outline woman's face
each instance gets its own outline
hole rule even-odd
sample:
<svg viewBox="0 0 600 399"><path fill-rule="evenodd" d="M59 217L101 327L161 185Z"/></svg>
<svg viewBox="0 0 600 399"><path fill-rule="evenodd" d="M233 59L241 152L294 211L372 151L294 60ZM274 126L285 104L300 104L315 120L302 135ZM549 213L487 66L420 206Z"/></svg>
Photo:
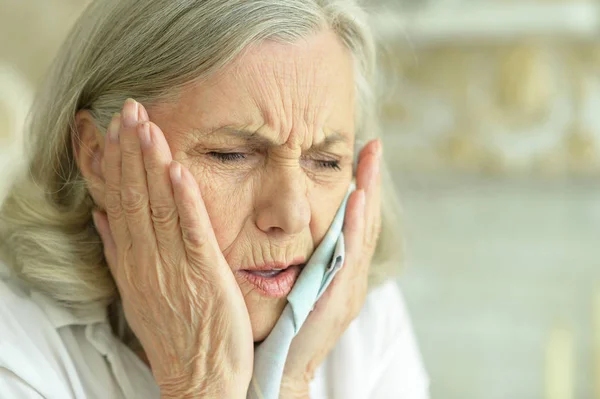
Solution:
<svg viewBox="0 0 600 399"><path fill-rule="evenodd" d="M219 245L239 284L249 312L255 341L262 340L270 332L286 303L286 296L301 268L297 266L276 274L267 271L305 263L325 234L348 188L352 176L355 110L353 65L350 53L331 32L322 32L292 45L268 42L249 50L217 76L186 88L175 103L149 108L149 117L164 131L174 158L189 168L199 184ZM259 273L256 268L268 270Z"/></svg>

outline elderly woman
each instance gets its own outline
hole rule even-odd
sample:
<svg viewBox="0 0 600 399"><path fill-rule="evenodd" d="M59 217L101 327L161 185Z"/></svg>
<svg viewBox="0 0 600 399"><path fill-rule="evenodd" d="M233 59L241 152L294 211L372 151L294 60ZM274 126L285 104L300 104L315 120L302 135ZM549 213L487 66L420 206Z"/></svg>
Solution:
<svg viewBox="0 0 600 399"><path fill-rule="evenodd" d="M280 398L427 398L427 383L406 312L393 277L401 258L393 189L386 177L375 117L374 74L374 44L361 9L350 0L96 0L89 6L70 34L33 106L28 134L29 170L11 186L0 212L0 252L3 263L0 284L0 397L12 398L243 398L250 394L257 369L256 352L278 326L295 285L341 209L345 246L343 266L316 304L286 350L278 388Z"/></svg>

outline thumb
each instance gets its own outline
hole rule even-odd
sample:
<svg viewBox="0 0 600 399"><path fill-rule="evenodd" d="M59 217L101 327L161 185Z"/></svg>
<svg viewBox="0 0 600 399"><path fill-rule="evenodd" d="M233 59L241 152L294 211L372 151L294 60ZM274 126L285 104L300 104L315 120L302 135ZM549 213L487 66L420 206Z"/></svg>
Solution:
<svg viewBox="0 0 600 399"><path fill-rule="evenodd" d="M117 250L106 214L100 211L93 211L92 215L95 226L102 240L104 249L104 254L109 267L113 275L116 276L116 269L118 266Z"/></svg>

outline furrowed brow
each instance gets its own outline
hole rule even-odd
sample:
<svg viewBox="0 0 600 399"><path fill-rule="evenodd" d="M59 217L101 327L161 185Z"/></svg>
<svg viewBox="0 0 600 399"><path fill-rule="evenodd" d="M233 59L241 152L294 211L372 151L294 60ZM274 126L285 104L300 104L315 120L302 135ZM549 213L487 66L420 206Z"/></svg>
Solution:
<svg viewBox="0 0 600 399"><path fill-rule="evenodd" d="M225 134L224 135L244 140L246 142L254 146L267 147L277 146L277 143L271 139L260 134L258 132L247 129L239 128L226 127L222 127L215 130L211 133Z"/></svg>
<svg viewBox="0 0 600 399"><path fill-rule="evenodd" d="M244 140L247 143L257 147L273 147L280 144L269 138L255 131L248 129L224 126L208 132L195 131L196 133L202 136L207 136L213 134L225 135L231 137ZM325 137L325 139L320 142L313 145L308 151L315 152L324 151L330 148L336 144L346 142L348 138L343 132L334 131L333 133Z"/></svg>
<svg viewBox="0 0 600 399"><path fill-rule="evenodd" d="M319 152L328 150L336 144L343 143L347 142L347 136L340 132L334 131L333 133L325 137L325 139L320 142L315 144L310 148L309 152Z"/></svg>

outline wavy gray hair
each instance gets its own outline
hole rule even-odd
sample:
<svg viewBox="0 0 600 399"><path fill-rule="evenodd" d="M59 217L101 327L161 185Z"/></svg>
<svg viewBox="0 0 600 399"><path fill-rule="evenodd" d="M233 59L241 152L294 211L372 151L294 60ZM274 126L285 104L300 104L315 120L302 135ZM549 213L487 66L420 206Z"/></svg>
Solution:
<svg viewBox="0 0 600 399"><path fill-rule="evenodd" d="M118 112L126 98L132 97L148 106L169 100L188 82L215 74L250 45L267 39L290 43L322 29L332 29L354 56L357 93L357 140L365 141L378 135L376 99L373 88L375 75L375 44L363 9L352 0L182 0L95 0L83 13L66 40L32 109L28 131L29 172L12 185L0 210L0 258L22 279L32 287L71 309L79 311L114 303L118 295L114 282L105 263L101 242L91 220L91 212L94 206L75 161L71 144L72 136L76 135L75 114L82 109L89 110L99 130L105 131L113 113ZM389 174L384 170L382 230L371 269L370 284L384 280L400 265L402 244L400 239L397 203Z"/></svg>

